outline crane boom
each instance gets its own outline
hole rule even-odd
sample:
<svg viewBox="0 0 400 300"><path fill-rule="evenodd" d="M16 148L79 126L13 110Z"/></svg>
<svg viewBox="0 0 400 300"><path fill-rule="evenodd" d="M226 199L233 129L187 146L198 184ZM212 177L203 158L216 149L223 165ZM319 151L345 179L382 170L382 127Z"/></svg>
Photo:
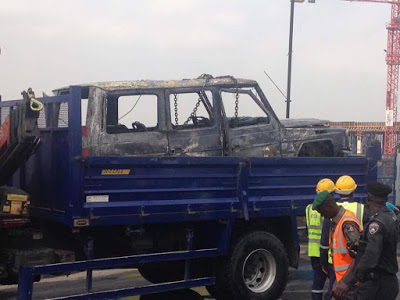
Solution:
<svg viewBox="0 0 400 300"><path fill-rule="evenodd" d="M0 186L5 185L14 173L34 152L40 141L40 133L38 127L38 121L40 110L42 109L42 105L40 102L39 110L32 106L32 101L29 97L29 89L28 93L24 91L22 94L24 99L22 103L17 104L10 112L4 122L0 127ZM35 96L32 91L31 95ZM39 103L35 98L34 100Z"/></svg>

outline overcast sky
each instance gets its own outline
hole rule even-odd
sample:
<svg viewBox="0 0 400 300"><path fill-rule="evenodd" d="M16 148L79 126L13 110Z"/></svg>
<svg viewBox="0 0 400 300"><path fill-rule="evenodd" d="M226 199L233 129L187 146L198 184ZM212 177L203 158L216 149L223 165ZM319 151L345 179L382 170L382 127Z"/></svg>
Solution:
<svg viewBox="0 0 400 300"><path fill-rule="evenodd" d="M0 93L4 99L19 99L21 90L31 87L38 93L66 85L98 81L150 79L171 79L194 78L203 73L226 75L257 80L280 118L286 116L284 99L263 73L265 69L286 93L290 0L213 0L148 0L144 1L122 0L107 1L3 0L0 6ZM315 117L337 121L383 121L385 114L386 68L384 49L387 43L387 33L385 26L390 18L390 5L350 2L335 0L316 0L315 4L304 3L296 5L294 43L292 99L291 117L298 118Z"/></svg>

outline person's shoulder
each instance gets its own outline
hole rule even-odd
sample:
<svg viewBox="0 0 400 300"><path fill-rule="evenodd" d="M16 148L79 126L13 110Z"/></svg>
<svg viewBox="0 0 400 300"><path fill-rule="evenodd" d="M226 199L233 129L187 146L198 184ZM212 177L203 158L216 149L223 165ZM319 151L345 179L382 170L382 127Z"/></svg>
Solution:
<svg viewBox="0 0 400 300"><path fill-rule="evenodd" d="M396 226L397 219L396 215L392 212L388 211L383 211L373 216L368 225L369 229L372 225L372 228L377 227L377 226L381 228L383 229L381 230L386 230L390 228L392 228L392 226ZM374 231L373 228L372 231Z"/></svg>
<svg viewBox="0 0 400 300"><path fill-rule="evenodd" d="M396 217L395 213L393 211L385 210L386 211L382 211L377 214L372 217L374 217L373 219L378 221L385 222L389 222L396 221L397 218Z"/></svg>

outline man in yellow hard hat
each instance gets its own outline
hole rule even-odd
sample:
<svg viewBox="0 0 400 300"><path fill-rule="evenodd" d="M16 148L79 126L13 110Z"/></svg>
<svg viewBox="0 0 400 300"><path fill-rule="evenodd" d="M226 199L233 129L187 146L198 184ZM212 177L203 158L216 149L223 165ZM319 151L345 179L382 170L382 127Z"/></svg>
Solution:
<svg viewBox="0 0 400 300"><path fill-rule="evenodd" d="M310 257L314 275L312 290L312 300L322 300L323 292L323 287L328 276L330 280L328 291L325 295L325 299L331 299L332 288L335 280L335 275L332 265L330 269L329 276L327 270L322 269L320 261L320 243L322 228L322 224L324 219L318 211L313 209L311 204L306 207L306 219L308 231L308 256ZM318 194L324 191L334 194L335 188L334 182L331 179L325 178L319 181L316 188L316 193Z"/></svg>
<svg viewBox="0 0 400 300"><path fill-rule="evenodd" d="M365 205L357 202L354 199L354 193L357 187L356 183L352 177L347 175L342 175L336 182L336 192L340 197L338 204L351 211L355 214L361 225L361 229L363 229L363 225L367 223L369 218L369 213L365 209Z"/></svg>

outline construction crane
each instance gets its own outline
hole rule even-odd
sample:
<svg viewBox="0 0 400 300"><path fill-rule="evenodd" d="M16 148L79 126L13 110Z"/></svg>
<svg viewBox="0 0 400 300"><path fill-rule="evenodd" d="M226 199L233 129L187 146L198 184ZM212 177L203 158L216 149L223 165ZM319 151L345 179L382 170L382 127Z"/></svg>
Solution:
<svg viewBox="0 0 400 300"><path fill-rule="evenodd" d="M388 34L386 61L388 66L387 77L386 109L384 140L384 155L392 155L396 152L397 142L396 124L397 122L397 96L399 76L400 52L400 1L376 0L344 0L342 1L359 2L384 3L391 4L391 20L387 26Z"/></svg>

